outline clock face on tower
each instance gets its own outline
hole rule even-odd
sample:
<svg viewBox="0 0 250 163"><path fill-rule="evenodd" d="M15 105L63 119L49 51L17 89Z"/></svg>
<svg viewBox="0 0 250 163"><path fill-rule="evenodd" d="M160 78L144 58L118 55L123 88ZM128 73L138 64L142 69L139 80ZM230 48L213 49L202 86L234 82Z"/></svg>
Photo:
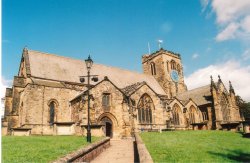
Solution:
<svg viewBox="0 0 250 163"><path fill-rule="evenodd" d="M172 70L171 73L171 77L174 82L178 82L179 80L178 72L176 70Z"/></svg>

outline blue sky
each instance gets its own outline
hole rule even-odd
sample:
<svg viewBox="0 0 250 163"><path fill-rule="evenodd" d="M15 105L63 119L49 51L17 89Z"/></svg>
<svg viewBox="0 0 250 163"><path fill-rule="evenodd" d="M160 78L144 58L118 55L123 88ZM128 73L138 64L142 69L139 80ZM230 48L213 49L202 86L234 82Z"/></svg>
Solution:
<svg viewBox="0 0 250 163"><path fill-rule="evenodd" d="M243 25L238 28L236 23L240 24L243 20L237 20L250 15L247 11L244 15L240 15L235 19L227 20L223 19L223 14L220 8L221 6L228 7L215 1L221 0L204 0L200 1L194 0L189 1L185 0L2 0L2 76L5 81L12 80L14 75L17 75L22 50L25 45L30 49L81 59L85 59L90 52L95 62L105 64L141 72L141 56L148 52L148 41L151 46L151 51L158 50L157 40L160 39L164 41L162 46L167 49L181 54L186 78L189 85L195 82L189 78L191 77L196 79L200 76L191 76L200 71L204 71L210 66L214 66L217 70L220 65L232 67L230 64L234 64L237 69L243 69L245 73L244 76L250 74L249 46L248 31L244 30ZM225 79L236 81L232 76L224 74ZM227 28L233 29L237 28L238 32L230 33ZM206 73L204 80L209 83L209 74ZM199 86L205 82L202 82L195 85ZM230 25L235 22L236 26ZM245 79L250 81L250 77Z"/></svg>

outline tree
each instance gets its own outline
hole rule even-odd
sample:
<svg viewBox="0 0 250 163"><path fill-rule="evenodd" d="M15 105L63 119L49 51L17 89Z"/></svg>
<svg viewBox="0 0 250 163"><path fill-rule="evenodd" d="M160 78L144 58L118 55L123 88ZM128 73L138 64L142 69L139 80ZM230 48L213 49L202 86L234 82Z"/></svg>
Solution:
<svg viewBox="0 0 250 163"><path fill-rule="evenodd" d="M250 102L245 102L240 96L236 96L236 102L239 107L241 116L243 116L245 120L250 120Z"/></svg>

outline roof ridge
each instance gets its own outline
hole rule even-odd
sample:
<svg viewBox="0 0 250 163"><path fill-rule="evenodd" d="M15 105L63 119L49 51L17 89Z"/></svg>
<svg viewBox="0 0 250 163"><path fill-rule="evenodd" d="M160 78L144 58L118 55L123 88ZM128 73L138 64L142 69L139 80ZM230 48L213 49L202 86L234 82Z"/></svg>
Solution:
<svg viewBox="0 0 250 163"><path fill-rule="evenodd" d="M186 91L187 92L193 91L198 89L210 86L210 84L208 84L203 86L195 88L194 88L190 90Z"/></svg>
<svg viewBox="0 0 250 163"><path fill-rule="evenodd" d="M83 61L85 60L81 60L79 59L73 58L66 56L59 55L57 54L44 52L30 49L27 51L31 51L44 54L57 57L69 59L72 60ZM28 52L28 54L29 54L29 53Z"/></svg>
<svg viewBox="0 0 250 163"><path fill-rule="evenodd" d="M94 65L98 65L107 67L116 69L129 72L135 73L139 75L147 76L151 77L153 76L149 75L136 71L130 70L123 68L112 66L99 63L94 63ZM57 54L44 52L30 49L27 51L31 51L44 54L57 57L64 58L72 60L80 61L84 62L84 60L73 58L66 56L62 56Z"/></svg>

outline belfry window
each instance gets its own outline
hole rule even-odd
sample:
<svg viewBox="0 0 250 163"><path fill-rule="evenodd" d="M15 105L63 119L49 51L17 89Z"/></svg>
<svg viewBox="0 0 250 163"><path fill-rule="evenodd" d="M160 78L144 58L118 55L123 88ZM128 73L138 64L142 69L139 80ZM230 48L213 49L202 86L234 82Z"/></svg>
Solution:
<svg viewBox="0 0 250 163"><path fill-rule="evenodd" d="M138 105L138 117L139 123L152 123L152 110L154 107L152 99L146 94L144 94L140 99Z"/></svg>
<svg viewBox="0 0 250 163"><path fill-rule="evenodd" d="M105 107L109 107L110 105L110 94L108 93L104 93L102 99L102 106Z"/></svg>
<svg viewBox="0 0 250 163"><path fill-rule="evenodd" d="M55 118L55 103L53 100L49 105L49 121L50 125L53 125Z"/></svg>
<svg viewBox="0 0 250 163"><path fill-rule="evenodd" d="M179 75L181 73L181 69L179 64L177 64L177 69Z"/></svg>
<svg viewBox="0 0 250 163"><path fill-rule="evenodd" d="M156 75L156 70L155 63L153 62L150 64L151 68L151 73L152 75Z"/></svg>
<svg viewBox="0 0 250 163"><path fill-rule="evenodd" d="M169 72L169 61L166 62L167 72Z"/></svg>
<svg viewBox="0 0 250 163"><path fill-rule="evenodd" d="M172 70L176 70L176 62L173 60L171 60L171 64L170 62L171 68Z"/></svg>

